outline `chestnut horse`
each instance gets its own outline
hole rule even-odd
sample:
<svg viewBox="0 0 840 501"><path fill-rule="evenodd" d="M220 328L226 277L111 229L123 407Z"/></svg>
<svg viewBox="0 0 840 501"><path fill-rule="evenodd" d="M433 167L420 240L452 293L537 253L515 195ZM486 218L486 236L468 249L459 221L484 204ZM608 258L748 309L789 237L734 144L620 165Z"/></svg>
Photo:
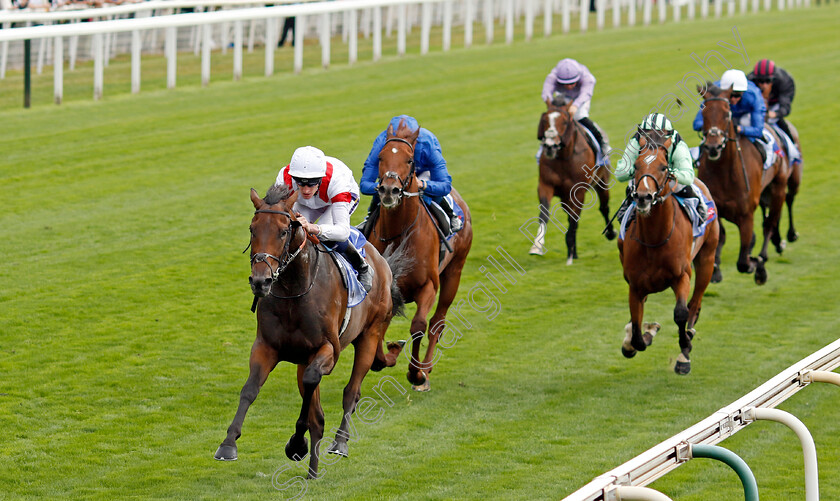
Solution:
<svg viewBox="0 0 840 501"><path fill-rule="evenodd" d="M618 239L619 256L623 267L624 277L629 286L629 306L632 320L625 329L625 338L622 345L622 352L626 358L634 357L637 351L644 351L650 344L659 327L656 323L643 324L644 304L649 294L660 292L670 287L676 295L674 320L679 329L679 343L681 350L674 368L676 373L683 375L690 373L689 354L692 348L691 341L695 333L694 327L699 317L703 295L710 281L714 268L720 228L716 218L708 223L703 235L694 239L691 222L672 195L673 179L668 170L667 155L672 139L663 137L661 133L653 131L640 138L640 147L648 153L635 161L635 190L632 194L636 215L625 230L624 240ZM692 298L686 304L691 286L692 261L697 273ZM699 179L695 179L695 183L710 200L710 192Z"/></svg>
<svg viewBox="0 0 840 501"><path fill-rule="evenodd" d="M801 181L804 166L802 161L790 165L791 170L787 185L787 192L785 198L788 210L789 222L789 228L787 234L787 241L792 242L798 241L798 234L795 229L793 218L793 206L794 200L798 192ZM799 138L798 131L790 121L786 121L791 134L791 138L799 150L801 159L803 154ZM760 85L761 91L769 112L770 107L769 100L772 85ZM775 245L785 247L779 241L781 233L777 224L773 235L771 239Z"/></svg>
<svg viewBox="0 0 840 501"><path fill-rule="evenodd" d="M609 191L610 171L606 166L596 167L596 154L586 140L586 133L583 128L571 115L568 109L573 101L566 101L565 96L561 96L553 102L546 100L547 110L541 117L538 132L538 138L541 142L541 154L539 160L539 172L538 195L540 203L539 228L534 244L530 250L531 255L542 255L546 254L545 239L548 219L552 216L549 210L552 197L560 197L561 205L554 210L562 209L567 212L569 225L565 232L565 240L567 248L567 265L571 265L578 256L576 244L576 234L586 191L592 186L597 194L600 204L599 209L606 223L606 239L613 240L616 235L609 213Z"/></svg>
<svg viewBox="0 0 840 501"><path fill-rule="evenodd" d="M399 290L405 301L417 303L416 312L411 321L412 352L407 376L414 390L427 392L430 388L429 376L436 362L435 348L445 327L445 316L457 292L463 267L470 249L473 237L469 207L455 189L450 190L452 197L464 212L464 227L448 241L453 251L446 250L441 260L441 245L437 229L422 201L414 163L414 149L420 130L412 132L401 120L396 132L391 125L387 130L386 141L379 155L379 184L377 188L382 208L371 235L370 241L381 253L388 246L397 246L413 257L413 262L405 274L398 278ZM429 342L423 362L419 359L421 342L427 331ZM440 294L430 327L426 319L435 301L439 289Z"/></svg>
<svg viewBox="0 0 840 501"><path fill-rule="evenodd" d="M737 265L738 272L754 274L755 283L760 285L766 283L767 275L764 263L768 260L767 249L771 235L778 225L785 198L785 191L790 171L785 158L779 154L770 169L764 170L761 155L747 137L738 135L731 115L729 99L731 92L707 83L706 88L698 86L698 90L704 99L702 114L703 124L698 171L698 176L708 187L715 201L720 216L738 226L741 245ZM762 207L769 206L769 213L763 220L763 246L757 258L749 256L755 243L754 224L754 213L761 202ZM722 223L712 282L719 282L722 278L720 267L720 254L726 239L725 230ZM776 249L780 254L782 250L778 245Z"/></svg>
<svg viewBox="0 0 840 501"><path fill-rule="evenodd" d="M298 462L310 453L309 478L317 477L321 441L324 429L324 413L320 403L319 384L323 375L331 374L343 349L354 344L353 372L343 394L344 419L328 452L347 456L348 420L360 397L360 385L368 371L395 365L398 352L383 353L382 344L385 332L394 314L401 312L402 302L391 272L399 274L401 256L395 254L386 261L369 242L365 247L367 261L373 269L373 287L364 300L352 308L349 320L342 332L348 301L348 295L338 269L324 250L311 241L292 210L298 194L289 191L285 185L274 185L262 200L252 188L250 197L256 211L250 225L251 273L249 279L253 293L259 300L256 306L257 334L251 350L249 376L241 391L238 409L225 437L214 457L219 460L237 460L236 441L240 436L245 415L271 371L281 360L298 364L297 377L302 404L294 433L285 447L286 456ZM311 440L311 449L307 451L307 430Z"/></svg>

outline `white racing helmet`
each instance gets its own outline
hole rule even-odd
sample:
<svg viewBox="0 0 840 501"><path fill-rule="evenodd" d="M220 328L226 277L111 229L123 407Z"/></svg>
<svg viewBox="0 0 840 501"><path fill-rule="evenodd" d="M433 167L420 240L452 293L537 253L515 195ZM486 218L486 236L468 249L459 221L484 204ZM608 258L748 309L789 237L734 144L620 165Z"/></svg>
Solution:
<svg viewBox="0 0 840 501"><path fill-rule="evenodd" d="M312 146L306 146L296 149L291 159L289 166L289 175L296 178L308 179L317 178L323 178L326 174L327 164L325 155L321 150Z"/></svg>
<svg viewBox="0 0 840 501"><path fill-rule="evenodd" d="M740 70L730 69L722 74L720 87L725 90L730 89L735 92L745 92L748 87L746 75Z"/></svg>

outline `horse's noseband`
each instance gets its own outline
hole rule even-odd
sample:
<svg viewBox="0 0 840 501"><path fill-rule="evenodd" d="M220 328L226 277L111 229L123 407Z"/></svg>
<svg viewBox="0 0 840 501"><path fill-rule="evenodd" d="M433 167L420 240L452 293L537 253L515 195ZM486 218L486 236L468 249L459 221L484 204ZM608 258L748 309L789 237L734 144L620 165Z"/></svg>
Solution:
<svg viewBox="0 0 840 501"><path fill-rule="evenodd" d="M644 178L648 177L652 179L655 184L656 190L652 196L651 206L654 206L662 202L670 196L670 192L663 196L662 192L667 185L668 181L673 176L669 173L661 185L652 174L643 174L634 185L631 195L633 199L638 201L640 198L637 191L638 186Z"/></svg>

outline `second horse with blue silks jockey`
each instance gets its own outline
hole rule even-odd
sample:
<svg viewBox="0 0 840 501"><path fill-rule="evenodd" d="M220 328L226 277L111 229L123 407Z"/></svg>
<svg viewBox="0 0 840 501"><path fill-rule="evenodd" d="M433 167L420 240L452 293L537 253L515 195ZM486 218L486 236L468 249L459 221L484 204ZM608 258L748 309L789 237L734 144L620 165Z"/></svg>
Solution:
<svg viewBox="0 0 840 501"><path fill-rule="evenodd" d="M724 72L719 82L713 84L724 90L731 90L729 99L731 118L735 125L736 133L745 136L756 146L764 161L765 170L774 161L774 155L772 135L765 137L764 127L766 110L764 99L759 88L753 83L749 81L743 71L732 69ZM697 114L693 123L693 130L698 131L703 130L702 108ZM692 149L695 159L699 157L699 149Z"/></svg>
<svg viewBox="0 0 840 501"><path fill-rule="evenodd" d="M452 190L452 179L448 172L439 141L431 131L420 127L416 119L407 115L401 115L391 118L389 125L393 131L398 131L401 122L413 132L419 130L419 135L413 148L414 167L424 199L436 202L450 219L450 229L453 234L462 228L463 223L445 197ZM360 185L361 193L373 197L365 220L357 226L368 238L377 219L380 200L377 193L379 170L379 155L387 139L387 127L375 139L369 154L364 164Z"/></svg>
<svg viewBox="0 0 840 501"><path fill-rule="evenodd" d="M315 235L323 242L332 244L358 272L358 279L368 293L372 287L372 270L354 243L356 239L362 240L360 233L351 228L350 217L357 207L360 197L359 188L355 181L351 170L339 159L327 156L320 149L310 146L296 149L289 164L281 169L276 180L275 185L285 184L290 190L299 192L294 207L297 218L308 234Z"/></svg>
<svg viewBox="0 0 840 501"><path fill-rule="evenodd" d="M628 194L618 211L617 216L620 225L623 221L625 214L631 203L629 194L633 192L632 179L635 173L635 164L637 159L646 152L640 150L640 144L639 140L642 134L646 135L652 131L658 131L663 137L670 138L671 142L668 153L668 170L678 184L672 191L676 196L686 199L695 198L699 200L697 207L697 215L700 222L707 218L707 208L702 198L694 188L693 184L695 177L691 155L688 146L663 113L652 113L647 116L638 127L637 133L632 137L616 167L615 174L618 181L631 181L627 188Z"/></svg>

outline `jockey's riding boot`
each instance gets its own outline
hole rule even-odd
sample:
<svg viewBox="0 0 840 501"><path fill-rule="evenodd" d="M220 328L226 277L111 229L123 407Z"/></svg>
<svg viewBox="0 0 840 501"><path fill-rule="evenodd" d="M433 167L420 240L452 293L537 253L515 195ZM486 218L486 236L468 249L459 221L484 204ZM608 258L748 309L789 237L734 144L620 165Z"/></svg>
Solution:
<svg viewBox="0 0 840 501"><path fill-rule="evenodd" d="M701 222L706 220L708 214L708 210L702 198L697 194L692 186L686 185L674 194L687 200L688 199L693 198L698 200L697 209L697 213Z"/></svg>
<svg viewBox="0 0 840 501"><path fill-rule="evenodd" d="M589 117L584 117L578 121L587 128L592 133L601 149L601 155L606 165L608 165L609 159L608 155L609 149L608 139L599 126L592 121Z"/></svg>
<svg viewBox="0 0 840 501"><path fill-rule="evenodd" d="M619 225L621 225L625 214L631 203L631 196L633 189L633 180L628 184L626 188L626 195L616 214L616 218Z"/></svg>
<svg viewBox="0 0 840 501"><path fill-rule="evenodd" d="M455 214L453 209L450 205L447 199L445 197L441 198L441 199L439 204L449 218L450 222L450 229L451 233L455 233L461 229L463 225L461 219Z"/></svg>
<svg viewBox="0 0 840 501"><path fill-rule="evenodd" d="M352 243L348 242L343 253L352 266L358 271L358 278L366 292L370 292L372 285L372 277L373 271L366 261Z"/></svg>

